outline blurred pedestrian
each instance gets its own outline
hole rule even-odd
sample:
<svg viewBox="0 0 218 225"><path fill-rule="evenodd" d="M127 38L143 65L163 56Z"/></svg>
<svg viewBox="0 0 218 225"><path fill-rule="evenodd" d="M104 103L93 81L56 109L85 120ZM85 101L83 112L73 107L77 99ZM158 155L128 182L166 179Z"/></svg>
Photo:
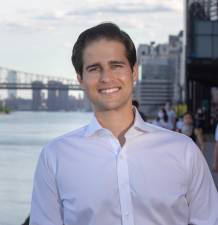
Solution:
<svg viewBox="0 0 218 225"><path fill-rule="evenodd" d="M194 123L192 115L190 112L186 112L183 116L183 121L179 130L178 128L177 131L182 133L183 134L184 134L189 137L190 137L195 143L196 139L194 132Z"/></svg>
<svg viewBox="0 0 218 225"><path fill-rule="evenodd" d="M174 130L176 129L176 113L173 108L171 104L168 102L165 104L165 109L168 117L168 121L169 125L173 131Z"/></svg>
<svg viewBox="0 0 218 225"><path fill-rule="evenodd" d="M176 120L176 131L181 133L182 125L183 127L183 115L179 116Z"/></svg>
<svg viewBox="0 0 218 225"><path fill-rule="evenodd" d="M218 173L218 122L216 127L215 134L215 142L214 151L214 155L213 170L214 172Z"/></svg>
<svg viewBox="0 0 218 225"><path fill-rule="evenodd" d="M202 109L200 108L199 107L195 116L195 127L194 131L196 138L196 142L199 147L201 150L202 152L204 149L204 130L205 116Z"/></svg>
<svg viewBox="0 0 218 225"><path fill-rule="evenodd" d="M173 129L172 125L169 120L169 118L165 109L166 108L161 108L158 112L157 117L153 123L154 124L161 127L171 130Z"/></svg>

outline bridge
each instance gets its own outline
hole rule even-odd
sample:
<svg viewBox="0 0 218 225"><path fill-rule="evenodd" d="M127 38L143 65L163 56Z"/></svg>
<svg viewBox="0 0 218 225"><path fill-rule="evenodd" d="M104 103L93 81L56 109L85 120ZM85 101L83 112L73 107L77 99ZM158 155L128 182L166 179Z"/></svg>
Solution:
<svg viewBox="0 0 218 225"><path fill-rule="evenodd" d="M4 89L8 90L11 89L18 90L16 89L25 90L44 90L73 90L78 91L76 90L81 90L80 86L77 80L72 78L59 77L55 76L50 76L39 74L31 73L20 71L15 70L3 67L0 67L0 89Z"/></svg>
<svg viewBox="0 0 218 225"><path fill-rule="evenodd" d="M70 110L73 104L75 105L76 100L73 100L69 95L69 91L81 91L80 85L76 79L63 77L59 76L50 76L25 72L11 69L3 67L0 67L0 90L7 90L7 96L3 104L9 108L17 110L24 109L18 105L27 104L24 106L30 110L48 110L52 111L63 110ZM32 90L32 96L29 102L23 103L24 102L19 103L19 98L17 92L17 91L21 90Z"/></svg>

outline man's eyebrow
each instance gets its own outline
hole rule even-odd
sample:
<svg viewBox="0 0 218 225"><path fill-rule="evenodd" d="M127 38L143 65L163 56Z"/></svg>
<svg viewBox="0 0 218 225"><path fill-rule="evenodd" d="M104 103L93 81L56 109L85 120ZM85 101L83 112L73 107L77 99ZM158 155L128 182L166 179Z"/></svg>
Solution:
<svg viewBox="0 0 218 225"><path fill-rule="evenodd" d="M101 64L99 63L94 63L92 64L88 65L84 68L87 70L95 67L101 67ZM115 64L120 64L125 65L127 64L123 61L116 60L112 60L108 62L110 63L108 64L112 64L110 65Z"/></svg>
<svg viewBox="0 0 218 225"><path fill-rule="evenodd" d="M120 64L124 65L127 64L123 61L122 61L113 60L108 63L113 64Z"/></svg>
<svg viewBox="0 0 218 225"><path fill-rule="evenodd" d="M84 68L87 70L94 67L100 67L101 66L100 63L96 63L88 65Z"/></svg>

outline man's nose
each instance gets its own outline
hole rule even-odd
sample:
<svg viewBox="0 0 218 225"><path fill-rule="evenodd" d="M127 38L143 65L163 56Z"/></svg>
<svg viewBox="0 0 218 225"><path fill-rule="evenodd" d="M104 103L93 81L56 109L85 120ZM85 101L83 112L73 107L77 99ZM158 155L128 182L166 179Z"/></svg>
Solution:
<svg viewBox="0 0 218 225"><path fill-rule="evenodd" d="M101 73L100 81L103 82L107 82L111 81L114 77L114 75L111 69L109 68L102 70Z"/></svg>

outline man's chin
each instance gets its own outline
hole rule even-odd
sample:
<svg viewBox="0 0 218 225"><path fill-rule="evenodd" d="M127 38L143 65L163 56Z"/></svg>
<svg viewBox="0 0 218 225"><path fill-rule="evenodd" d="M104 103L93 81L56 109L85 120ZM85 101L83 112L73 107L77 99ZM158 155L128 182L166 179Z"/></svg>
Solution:
<svg viewBox="0 0 218 225"><path fill-rule="evenodd" d="M93 106L94 111L97 112L105 112L114 111L118 111L125 107L125 104L120 104L114 103L112 104L106 104L96 107L97 106Z"/></svg>

